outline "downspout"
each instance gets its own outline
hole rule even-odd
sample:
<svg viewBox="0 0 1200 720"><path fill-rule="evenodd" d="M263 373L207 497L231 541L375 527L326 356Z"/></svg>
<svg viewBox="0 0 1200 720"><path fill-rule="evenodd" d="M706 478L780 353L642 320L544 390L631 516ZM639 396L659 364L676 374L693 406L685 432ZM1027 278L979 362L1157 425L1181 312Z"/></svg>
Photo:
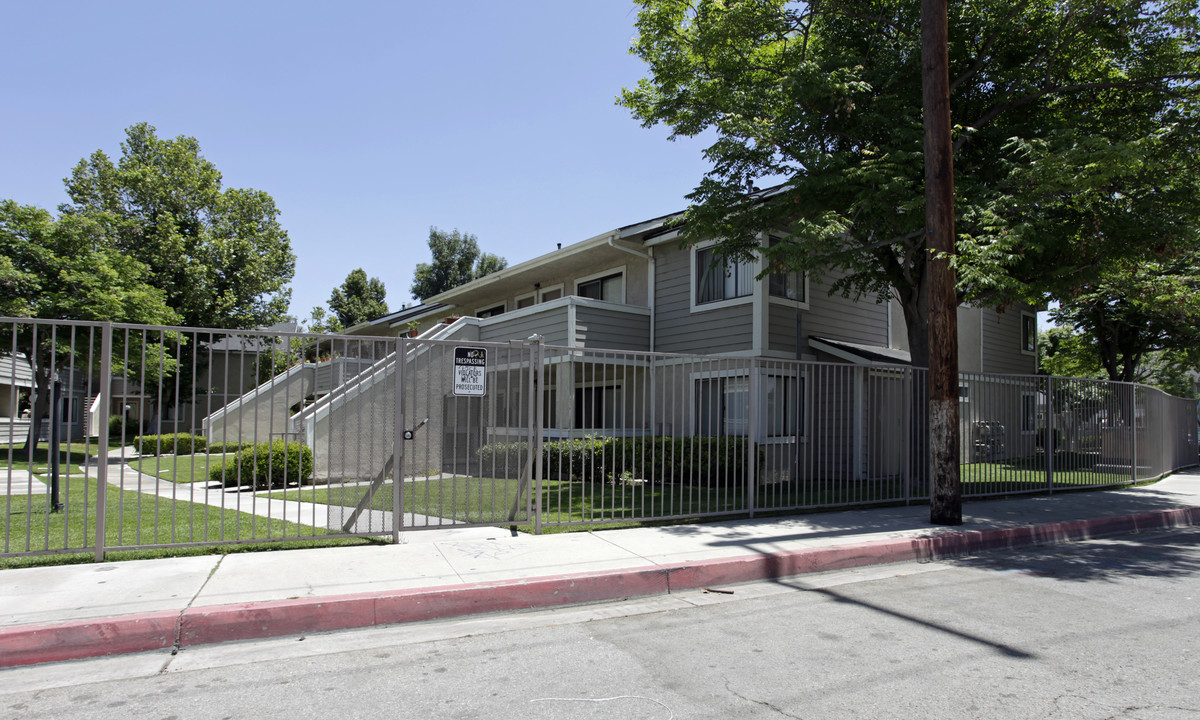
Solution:
<svg viewBox="0 0 1200 720"><path fill-rule="evenodd" d="M650 312L649 329L649 352L655 352L655 331L656 327L655 302L655 282L656 268L653 248L649 248L647 252L643 252L621 245L615 244L619 234L614 232L608 239L608 245L613 248L648 260L647 285L647 299Z"/></svg>

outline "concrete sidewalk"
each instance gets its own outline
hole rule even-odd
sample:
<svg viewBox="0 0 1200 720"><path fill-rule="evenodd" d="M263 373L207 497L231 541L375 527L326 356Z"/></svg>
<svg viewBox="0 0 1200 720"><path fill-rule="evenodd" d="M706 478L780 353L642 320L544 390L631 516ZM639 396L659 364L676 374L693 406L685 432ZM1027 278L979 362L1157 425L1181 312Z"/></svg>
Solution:
<svg viewBox="0 0 1200 720"><path fill-rule="evenodd" d="M494 527L406 532L400 545L328 548L8 570L0 572L0 667L459 616L470 614L624 598L890 562L943 557L990 549L1072 540L1200 523L1200 471L1190 470L1146 487L966 503L962 527L931 527L926 506L872 509L695 525L529 536Z"/></svg>

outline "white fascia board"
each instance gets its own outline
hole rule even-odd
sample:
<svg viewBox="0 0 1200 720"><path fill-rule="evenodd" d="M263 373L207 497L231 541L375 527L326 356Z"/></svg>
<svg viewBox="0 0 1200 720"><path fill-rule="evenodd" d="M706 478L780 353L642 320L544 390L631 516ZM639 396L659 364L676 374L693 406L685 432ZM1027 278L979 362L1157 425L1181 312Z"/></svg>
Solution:
<svg viewBox="0 0 1200 720"><path fill-rule="evenodd" d="M588 239L545 254L494 273L426 299L426 303L434 303L455 304L454 298L462 293L470 292L546 264L557 259L568 257L603 246L607 246L609 239L620 234L614 230L600 234Z"/></svg>
<svg viewBox="0 0 1200 720"><path fill-rule="evenodd" d="M809 345L813 348L831 355L838 358L857 365L874 365L874 362L855 354L822 342L814 338L809 337Z"/></svg>

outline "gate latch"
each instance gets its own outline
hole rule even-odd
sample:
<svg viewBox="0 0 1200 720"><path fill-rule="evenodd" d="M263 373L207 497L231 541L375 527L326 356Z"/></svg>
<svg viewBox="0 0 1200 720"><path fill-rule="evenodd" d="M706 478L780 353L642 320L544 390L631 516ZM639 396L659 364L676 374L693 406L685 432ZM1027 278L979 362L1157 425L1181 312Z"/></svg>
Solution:
<svg viewBox="0 0 1200 720"><path fill-rule="evenodd" d="M402 435L404 440L413 440L415 436L416 431L418 430L428 422L429 418L427 417L410 430L404 430Z"/></svg>

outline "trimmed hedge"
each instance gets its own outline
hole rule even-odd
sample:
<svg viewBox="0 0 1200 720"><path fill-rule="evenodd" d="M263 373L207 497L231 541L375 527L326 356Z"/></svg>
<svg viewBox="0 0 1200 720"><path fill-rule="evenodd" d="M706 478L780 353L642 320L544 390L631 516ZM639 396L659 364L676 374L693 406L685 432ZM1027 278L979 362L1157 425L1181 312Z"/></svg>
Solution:
<svg viewBox="0 0 1200 720"><path fill-rule="evenodd" d="M209 443L207 447L208 452L214 454L220 454L236 452L247 448L254 447L255 443L251 441L237 442L239 441L230 441L226 442L219 442Z"/></svg>
<svg viewBox="0 0 1200 720"><path fill-rule="evenodd" d="M142 426L147 424L140 423L134 418L126 418L121 415L110 415L108 423L110 438L118 438L131 435L139 434L148 428Z"/></svg>
<svg viewBox="0 0 1200 720"><path fill-rule="evenodd" d="M204 452L206 447L206 441L203 437L185 433L176 433L178 434L144 435L135 437L133 442L139 454L143 456L149 456L167 454L183 455Z"/></svg>
<svg viewBox="0 0 1200 720"><path fill-rule="evenodd" d="M671 484L710 484L745 481L747 474L748 440L744 437L716 437L656 438L585 438L543 443L543 478L574 481L615 481L623 478L642 479ZM501 478L519 478L527 457L528 445L523 441L485 445L476 451L483 474ZM761 448L757 452L760 466L765 453Z"/></svg>
<svg viewBox="0 0 1200 720"><path fill-rule="evenodd" d="M210 481L229 487L239 486L262 490L294 483L301 484L312 476L314 466L312 450L302 443L277 440L270 442L265 442L240 450L236 455L210 470Z"/></svg>

